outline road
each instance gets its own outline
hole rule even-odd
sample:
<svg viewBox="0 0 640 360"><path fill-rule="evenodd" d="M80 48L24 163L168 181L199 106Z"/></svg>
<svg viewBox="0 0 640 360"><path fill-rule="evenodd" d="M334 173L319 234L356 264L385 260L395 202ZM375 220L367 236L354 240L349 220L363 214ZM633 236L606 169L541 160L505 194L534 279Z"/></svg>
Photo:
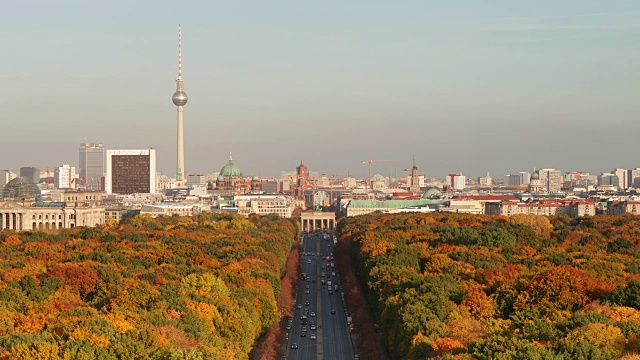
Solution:
<svg viewBox="0 0 640 360"><path fill-rule="evenodd" d="M287 330L289 335L286 359L311 360L348 360L355 359L350 338L344 304L336 267L332 268L329 258L333 254L334 240L333 234L311 233L302 235L301 280L296 291L296 297L294 315L291 321L291 329ZM338 288L330 293L328 284L330 280L333 290L337 284ZM307 324L303 324L302 315L307 317ZM303 327L307 329L306 336L302 337ZM291 349L294 342L298 345L298 349ZM311 325L314 321L317 329L313 331ZM317 339L312 339L313 333Z"/></svg>

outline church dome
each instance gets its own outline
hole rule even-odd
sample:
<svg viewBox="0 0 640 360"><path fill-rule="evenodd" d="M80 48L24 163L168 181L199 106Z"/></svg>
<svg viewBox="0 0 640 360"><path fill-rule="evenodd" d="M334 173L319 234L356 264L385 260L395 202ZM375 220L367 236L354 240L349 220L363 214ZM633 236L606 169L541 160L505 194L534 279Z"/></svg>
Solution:
<svg viewBox="0 0 640 360"><path fill-rule="evenodd" d="M530 179L531 180L538 180L540 179L539 172L540 171L535 170L534 171L531 176Z"/></svg>
<svg viewBox="0 0 640 360"><path fill-rule="evenodd" d="M221 182L224 181L224 176L220 175L217 177L217 181Z"/></svg>
<svg viewBox="0 0 640 360"><path fill-rule="evenodd" d="M241 177L243 176L242 172L238 166L233 163L232 156L230 155L229 159L229 163L224 166L220 171L220 176L224 178L227 177Z"/></svg>
<svg viewBox="0 0 640 360"><path fill-rule="evenodd" d="M8 182L4 187L2 191L2 198L6 199L9 198L20 200L25 199L33 199L41 195L41 192L37 185L30 180L26 178L22 177L18 177Z"/></svg>
<svg viewBox="0 0 640 360"><path fill-rule="evenodd" d="M260 180L258 176L256 175L257 176L253 176L252 181L255 182L259 182Z"/></svg>

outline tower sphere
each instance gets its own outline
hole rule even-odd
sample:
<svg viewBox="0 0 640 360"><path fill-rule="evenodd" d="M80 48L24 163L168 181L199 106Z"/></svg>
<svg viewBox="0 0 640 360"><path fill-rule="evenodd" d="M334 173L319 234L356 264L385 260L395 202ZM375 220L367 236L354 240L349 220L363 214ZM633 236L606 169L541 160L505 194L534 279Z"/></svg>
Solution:
<svg viewBox="0 0 640 360"><path fill-rule="evenodd" d="M177 91L173 94L172 99L173 103L177 106L183 106L187 103L188 99L187 94L183 91Z"/></svg>

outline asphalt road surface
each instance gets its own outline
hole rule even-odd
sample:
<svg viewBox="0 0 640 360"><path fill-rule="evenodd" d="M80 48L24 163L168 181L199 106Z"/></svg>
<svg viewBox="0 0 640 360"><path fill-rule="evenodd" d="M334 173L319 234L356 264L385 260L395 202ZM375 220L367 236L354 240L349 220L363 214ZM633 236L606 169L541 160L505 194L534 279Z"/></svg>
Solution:
<svg viewBox="0 0 640 360"><path fill-rule="evenodd" d="M300 275L301 279L297 288L294 315L290 322L292 328L288 332L288 339L286 359L323 360L352 360L354 356L347 323L343 297L337 273L337 267L331 267L331 258L334 247L334 234L315 233L303 234ZM285 327L288 321L286 319L281 326ZM293 344L297 344L297 349L292 348ZM331 285L332 292L329 291L329 281Z"/></svg>

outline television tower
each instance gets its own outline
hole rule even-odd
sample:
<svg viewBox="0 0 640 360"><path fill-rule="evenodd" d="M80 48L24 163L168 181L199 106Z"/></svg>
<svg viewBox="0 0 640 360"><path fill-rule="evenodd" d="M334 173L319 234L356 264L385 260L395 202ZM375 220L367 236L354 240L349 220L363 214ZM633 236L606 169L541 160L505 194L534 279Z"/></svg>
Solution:
<svg viewBox="0 0 640 360"><path fill-rule="evenodd" d="M178 124L177 131L177 157L176 180L176 187L181 188L185 187L184 164L183 124L183 106L187 103L188 99L187 95L183 88L182 72L181 59L182 59L181 52L181 25L179 25L178 32L178 77L176 81L177 85L176 92L173 94L172 99L173 103L177 106Z"/></svg>

